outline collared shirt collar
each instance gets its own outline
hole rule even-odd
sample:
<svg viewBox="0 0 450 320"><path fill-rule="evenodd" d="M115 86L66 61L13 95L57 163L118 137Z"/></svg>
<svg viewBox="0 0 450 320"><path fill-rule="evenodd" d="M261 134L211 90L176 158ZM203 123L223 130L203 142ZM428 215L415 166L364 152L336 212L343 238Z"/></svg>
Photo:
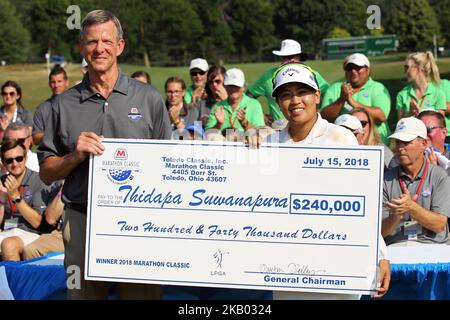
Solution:
<svg viewBox="0 0 450 320"><path fill-rule="evenodd" d="M246 106L247 102L248 104L249 97L244 93L242 98L237 107L234 111L235 112L240 109ZM224 109L228 111L229 113L233 113L233 111L231 109L231 107L228 101L228 99L226 99L226 104L223 105Z"/></svg>
<svg viewBox="0 0 450 320"><path fill-rule="evenodd" d="M410 178L401 165L398 166L399 170L399 177L404 178L405 178L411 181L420 180L422 177L423 176L426 163L427 160L424 157L424 160L422 166L417 175L417 176L412 179Z"/></svg>
<svg viewBox="0 0 450 320"><path fill-rule="evenodd" d="M429 82L425 92L423 96L427 96L432 94L433 92L432 93L433 86L432 82ZM408 95L416 99L417 99L414 92L414 87L411 83L407 91Z"/></svg>
<svg viewBox="0 0 450 320"><path fill-rule="evenodd" d="M92 89L88 75L88 71L84 76L82 81L81 84L81 101L84 101L98 94L97 93ZM119 71L118 78L114 86L113 91L114 92L118 92L127 96L128 92L129 80L122 72L120 68L119 67Z"/></svg>
<svg viewBox="0 0 450 320"><path fill-rule="evenodd" d="M326 133L327 127L328 122L321 117L320 113L317 113L318 116L314 125L309 133L305 139L297 142L298 143L312 144L311 143L311 142ZM289 129L289 123L281 132L280 134L283 138L279 140L282 141L288 141L292 142L292 137L290 136Z"/></svg>

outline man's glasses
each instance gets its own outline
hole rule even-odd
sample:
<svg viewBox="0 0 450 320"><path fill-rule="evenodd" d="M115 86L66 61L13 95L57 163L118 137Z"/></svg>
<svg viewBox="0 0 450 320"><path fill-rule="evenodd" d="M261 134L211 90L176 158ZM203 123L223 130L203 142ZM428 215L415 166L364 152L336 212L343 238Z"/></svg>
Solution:
<svg viewBox="0 0 450 320"><path fill-rule="evenodd" d="M2 92L2 96L8 96L8 95L12 97L16 95L16 92L12 91L10 92Z"/></svg>
<svg viewBox="0 0 450 320"><path fill-rule="evenodd" d="M360 120L362 127L366 127L369 122L364 120Z"/></svg>
<svg viewBox="0 0 450 320"><path fill-rule="evenodd" d="M203 76L207 73L204 71L194 71L190 72L190 75L193 77L199 75Z"/></svg>
<svg viewBox="0 0 450 320"><path fill-rule="evenodd" d="M364 66L359 66L351 64L350 64L346 66L345 67L345 71L349 72L353 70L353 69L357 71L358 72L362 70L362 69L366 67Z"/></svg>
<svg viewBox="0 0 450 320"><path fill-rule="evenodd" d="M20 163L24 160L24 156L17 156L19 157L12 158L8 158L4 159L4 162L8 165L13 163L13 161L17 161L15 162Z"/></svg>
<svg viewBox="0 0 450 320"><path fill-rule="evenodd" d="M426 127L427 133L427 134L431 133L434 129L439 128L445 128L442 126L429 126L431 127Z"/></svg>
<svg viewBox="0 0 450 320"><path fill-rule="evenodd" d="M167 91L166 94L169 95L173 95L177 96L181 94L182 91L176 90L174 91Z"/></svg>

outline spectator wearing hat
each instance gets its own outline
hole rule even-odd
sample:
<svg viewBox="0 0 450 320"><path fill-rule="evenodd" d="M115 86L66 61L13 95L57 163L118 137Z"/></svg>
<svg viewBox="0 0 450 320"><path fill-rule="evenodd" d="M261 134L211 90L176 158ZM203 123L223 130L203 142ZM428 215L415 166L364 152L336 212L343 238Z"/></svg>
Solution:
<svg viewBox="0 0 450 320"><path fill-rule="evenodd" d="M217 103L213 107L205 129L209 129L214 128L222 131L229 128L238 130L242 132L264 125L264 117L261 105L258 101L244 94L245 78L243 71L237 68L233 68L226 71L225 76L224 83L228 96L228 98Z"/></svg>
<svg viewBox="0 0 450 320"><path fill-rule="evenodd" d="M344 82L340 81L333 83L328 89L323 98L321 105L321 115L329 121L334 121L339 115L350 112L355 108L366 109L373 119L384 144L388 144L389 127L386 121L390 112L391 104L390 96L388 90L382 83L375 81L370 77L371 73L370 63L367 57L360 53L355 53L345 58L343 65L346 80Z"/></svg>
<svg viewBox="0 0 450 320"><path fill-rule="evenodd" d="M383 210L382 234L387 244L393 244L403 246L417 246L423 243L448 243L448 227L447 223L450 212L450 185L446 171L441 168L430 163L424 155L424 151L427 147L427 130L425 124L420 120L414 117L408 117L399 120L394 133L390 137L396 141L395 154L400 165L386 170L384 177L383 198L384 205Z"/></svg>
<svg viewBox="0 0 450 320"><path fill-rule="evenodd" d="M359 145L362 145L364 142L364 133L362 125L358 118L354 116L348 114L344 114L335 119L334 125L335 124L345 128L349 130L354 134L357 139Z"/></svg>
<svg viewBox="0 0 450 320"><path fill-rule="evenodd" d="M46 120L48 119L51 112L51 102L53 98L57 96L66 90L69 86L69 82L67 74L65 70L61 66L57 65L50 71L49 78L49 86L51 90L52 94L48 99L40 104L37 108L34 114L33 119L33 129L32 134L33 144L38 145L41 143L44 137L45 125Z"/></svg>
<svg viewBox="0 0 450 320"><path fill-rule="evenodd" d="M275 72L273 83L274 86L272 94L288 122L287 126L278 133L268 136L264 141L271 142L295 144L322 145L358 145L357 140L352 132L340 126L330 123L321 117L317 110L317 106L320 102L320 92L318 84L312 70L308 67L302 64L291 63L282 66ZM314 293L282 291L274 291L273 295L275 299L359 299L360 295ZM380 236L380 241L379 246L380 250L379 259L381 285L377 289L378 293L374 297L381 297L387 292L390 280L390 266L384 242ZM254 138L249 141L254 143Z"/></svg>
<svg viewBox="0 0 450 320"><path fill-rule="evenodd" d="M354 116L360 121L363 131L363 141L359 145L378 146L382 146L384 149L384 160L385 168L389 167L389 166L394 155L390 148L382 142L373 120L369 113L364 109L357 108L352 110L349 114Z"/></svg>
<svg viewBox="0 0 450 320"><path fill-rule="evenodd" d="M423 110L434 110L441 113L445 117L446 108L445 95L440 86L440 80L439 71L432 53L430 51L426 52L418 52L410 54L406 59L404 69L406 78L409 84L402 89L397 95L396 103L396 107L399 119L409 116L417 116Z"/></svg>
<svg viewBox="0 0 450 320"><path fill-rule="evenodd" d="M257 98L263 95L267 99L269 106L269 114L265 116L267 125L272 125L272 123L279 119L283 119L283 114L279 108L275 100L272 96L273 87L272 80L273 75L277 68L271 68L262 74L258 80L249 86L247 93L250 97ZM291 62L301 62L301 46L299 42L291 39L286 39L281 42L281 46L280 50L274 50L272 51L274 55L281 57L281 64L285 64ZM327 81L316 71L312 70L318 82L322 94L326 91L329 85ZM284 122L281 122L275 125L278 126Z"/></svg>
<svg viewBox="0 0 450 320"><path fill-rule="evenodd" d="M187 89L185 94L184 101L188 104L193 103L197 103L200 99L204 98L205 92L205 87L207 80L207 73L209 69L208 63L205 59L199 58L191 60L189 70L192 83Z"/></svg>

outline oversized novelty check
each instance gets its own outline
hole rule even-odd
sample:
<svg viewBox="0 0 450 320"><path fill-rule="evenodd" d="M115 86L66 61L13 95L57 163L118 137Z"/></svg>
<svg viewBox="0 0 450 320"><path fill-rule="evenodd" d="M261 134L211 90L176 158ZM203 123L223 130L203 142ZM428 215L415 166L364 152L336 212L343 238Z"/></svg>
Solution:
<svg viewBox="0 0 450 320"><path fill-rule="evenodd" d="M327 147L278 144L264 145L259 149L248 149L244 144L232 143L142 140L106 139L103 143L106 149L104 155L90 158L88 218L85 279L94 280L181 285L318 292L369 294L375 291L381 220L383 169L383 149L379 147Z"/></svg>

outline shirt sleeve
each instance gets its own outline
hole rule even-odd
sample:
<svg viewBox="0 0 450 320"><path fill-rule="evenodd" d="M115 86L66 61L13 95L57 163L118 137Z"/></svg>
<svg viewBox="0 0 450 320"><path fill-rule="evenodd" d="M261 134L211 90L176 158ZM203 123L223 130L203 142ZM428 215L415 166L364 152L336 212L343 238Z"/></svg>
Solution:
<svg viewBox="0 0 450 320"><path fill-rule="evenodd" d="M387 117L388 117L391 109L391 100L389 92L386 87L382 84L377 82L377 86L375 91L372 95L373 99L373 103L372 107L377 107L381 109L385 115Z"/></svg>
<svg viewBox="0 0 450 320"><path fill-rule="evenodd" d="M161 95L155 92L155 93L146 99L149 99L148 103L151 111L153 124L152 139L160 139L167 140L171 138L171 125L169 116L163 100Z"/></svg>
<svg viewBox="0 0 450 320"><path fill-rule="evenodd" d="M320 108L321 110L333 103L339 98L340 90L342 83L340 82L336 82L329 86L324 95L322 95L321 107Z"/></svg>
<svg viewBox="0 0 450 320"><path fill-rule="evenodd" d="M263 73L260 78L250 85L248 91L251 95L253 98L257 98L261 96L271 95L271 89L269 93L268 92L268 88L272 88L272 78L271 80L272 75L275 70L276 69L270 69Z"/></svg>
<svg viewBox="0 0 450 320"><path fill-rule="evenodd" d="M446 110L446 99L444 91L440 88L438 86L438 91L437 89L435 100L436 98L436 110Z"/></svg>
<svg viewBox="0 0 450 320"><path fill-rule="evenodd" d="M60 106L59 105L59 97L55 98L51 105L51 112L45 127L44 135L44 139L38 147L38 156L40 165L48 157L53 156L57 156L61 157L65 154L63 145L61 140L61 136L60 127L61 127L59 115Z"/></svg>
<svg viewBox="0 0 450 320"><path fill-rule="evenodd" d="M252 99L250 107L250 111L248 107L247 110L247 119L250 124L255 128L260 127L265 125L264 116L261 105L260 104L258 100L254 99Z"/></svg>
<svg viewBox="0 0 450 320"><path fill-rule="evenodd" d="M447 174L445 170L440 167L436 167L432 169L437 171L436 175L433 175L431 179L437 182L433 187L431 195L432 199L431 200L431 206L430 210L437 213L450 217L450 199L448 195L450 194L450 181Z"/></svg>
<svg viewBox="0 0 450 320"><path fill-rule="evenodd" d="M44 130L44 118L42 110L43 109L43 105L39 105L34 114L33 119L33 128L32 132L33 134L37 133L45 131Z"/></svg>
<svg viewBox="0 0 450 320"><path fill-rule="evenodd" d="M214 104L211 109L211 111L207 122L205 126L205 130L207 130L215 127L217 123L217 120L214 112L215 110L218 106L218 104Z"/></svg>

